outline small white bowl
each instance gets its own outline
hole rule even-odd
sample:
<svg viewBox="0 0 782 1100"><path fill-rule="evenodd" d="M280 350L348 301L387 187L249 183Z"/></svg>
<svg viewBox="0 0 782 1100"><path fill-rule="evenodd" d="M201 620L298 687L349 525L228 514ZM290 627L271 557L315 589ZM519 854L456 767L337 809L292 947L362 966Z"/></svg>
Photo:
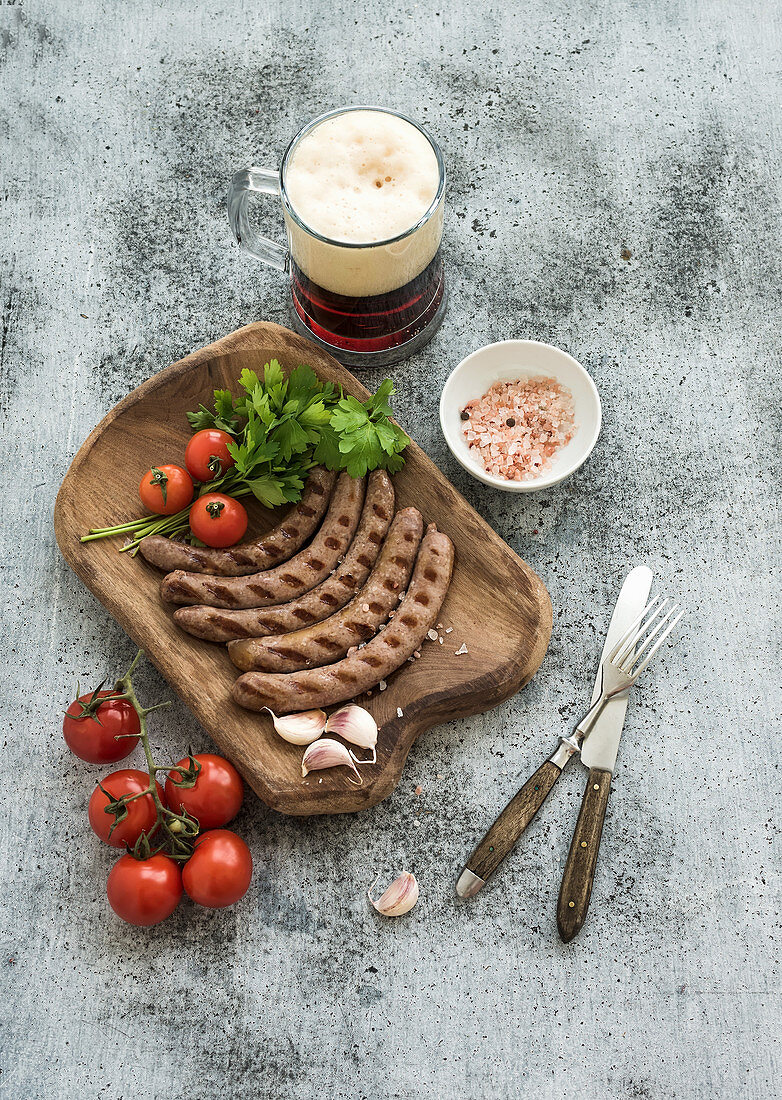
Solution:
<svg viewBox="0 0 782 1100"><path fill-rule="evenodd" d="M440 400L440 418L443 434L454 457L473 476L486 484L508 492L532 492L556 485L570 475L586 461L598 438L601 425L601 405L598 392L589 374L573 357L551 345L529 340L508 340L484 346L461 361L446 381ZM494 382L543 375L554 378L573 393L576 430L570 442L558 452L545 473L527 482L510 481L487 472L465 440L460 413L468 402L483 395Z"/></svg>

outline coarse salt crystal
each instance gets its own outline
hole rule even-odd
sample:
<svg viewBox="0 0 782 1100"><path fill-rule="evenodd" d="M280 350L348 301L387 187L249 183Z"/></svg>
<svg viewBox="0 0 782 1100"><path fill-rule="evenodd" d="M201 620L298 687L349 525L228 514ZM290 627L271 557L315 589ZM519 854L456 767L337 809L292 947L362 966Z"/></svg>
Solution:
<svg viewBox="0 0 782 1100"><path fill-rule="evenodd" d="M437 632L434 628L427 630L427 638L432 641L437 640L438 636Z"/></svg>
<svg viewBox="0 0 782 1100"><path fill-rule="evenodd" d="M528 481L538 476L546 468L560 447L568 443L575 433L574 404L571 391L553 378L542 376L495 382L481 398L468 403L469 419L463 422L463 432L467 443L478 450L484 468L495 476L514 481Z"/></svg>
<svg viewBox="0 0 782 1100"><path fill-rule="evenodd" d="M379 689L381 692L387 689L387 683L385 680L381 680L378 685Z"/></svg>
<svg viewBox="0 0 782 1100"><path fill-rule="evenodd" d="M445 631L446 634L450 634L451 633L453 629L452 627L448 627Z"/></svg>
<svg viewBox="0 0 782 1100"><path fill-rule="evenodd" d="M403 716L403 712L402 708L398 707L396 713L398 718L404 717Z"/></svg>
<svg viewBox="0 0 782 1100"><path fill-rule="evenodd" d="M463 655L468 653L468 648L467 650L466 644L462 643L461 647L456 651L455 650L455 655Z"/></svg>

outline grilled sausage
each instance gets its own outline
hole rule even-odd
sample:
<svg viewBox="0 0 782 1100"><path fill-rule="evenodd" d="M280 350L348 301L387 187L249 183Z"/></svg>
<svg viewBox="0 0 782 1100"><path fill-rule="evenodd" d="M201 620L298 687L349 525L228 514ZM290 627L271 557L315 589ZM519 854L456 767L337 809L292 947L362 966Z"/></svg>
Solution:
<svg viewBox="0 0 782 1100"><path fill-rule="evenodd" d="M417 509L409 507L399 512L395 517L376 565L367 582L350 603L333 615L317 624L277 637L263 637L232 641L228 647L229 655L234 664L243 671L255 669L267 672L289 672L321 666L339 660L352 647L367 641L388 618L408 584L423 531L423 520Z"/></svg>
<svg viewBox="0 0 782 1100"><path fill-rule="evenodd" d="M346 552L354 535L361 513L366 482L365 478L355 479L343 472L338 479L322 526L310 544L286 563L270 570L240 577L217 577L201 574L176 571L165 577L161 585L161 596L168 602L183 604L205 604L216 607L239 608L258 607L282 603L316 586L331 572Z"/></svg>
<svg viewBox="0 0 782 1100"><path fill-rule="evenodd" d="M314 533L325 513L336 479L336 473L319 466L310 470L300 501L292 507L280 523L266 534L254 540L223 549L195 547L157 535L150 535L140 541L139 549L147 561L168 573L178 569L223 576L241 576L270 568L290 559Z"/></svg>
<svg viewBox="0 0 782 1100"><path fill-rule="evenodd" d="M345 557L333 573L319 585L301 596L284 604L261 609L227 610L203 606L180 607L173 615L177 624L188 633L214 642L286 633L323 620L344 606L362 586L374 565L393 517L395 496L391 480L385 471L375 470L369 476L365 504L356 534Z"/></svg>
<svg viewBox="0 0 782 1100"><path fill-rule="evenodd" d="M423 642L427 632L436 621L450 582L453 566L454 550L450 539L430 525L420 548L410 585L391 622L362 648L332 665L290 673L247 672L238 678L233 689L234 700L247 709L259 711L267 706L279 715L328 706L354 697L370 689L404 663Z"/></svg>

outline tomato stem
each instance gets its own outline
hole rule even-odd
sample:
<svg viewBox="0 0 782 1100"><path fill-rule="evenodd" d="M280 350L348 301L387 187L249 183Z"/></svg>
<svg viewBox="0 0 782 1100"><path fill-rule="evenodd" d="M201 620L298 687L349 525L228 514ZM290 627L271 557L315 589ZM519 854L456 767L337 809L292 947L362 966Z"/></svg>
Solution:
<svg viewBox="0 0 782 1100"><path fill-rule="evenodd" d="M168 700L149 707L143 707L136 695L131 677L143 655L143 650L139 650L124 676L116 682L111 695L102 697L101 702L111 699L128 701L138 715L140 727L138 736L142 745L149 775L149 785L145 790L120 797L115 804L121 806L148 794L154 802L157 814L155 823L147 833L142 833L132 852L136 858L147 858L162 851L173 860L186 861L193 852L193 842L199 831L199 821L184 811L177 813L165 806L158 792L155 776L157 772L175 770L176 765L159 766L154 763L150 745L147 724L147 716L154 711L172 705ZM196 767L191 781L178 784L185 787L194 785L201 765L196 761L191 761ZM115 811L107 806L107 812Z"/></svg>

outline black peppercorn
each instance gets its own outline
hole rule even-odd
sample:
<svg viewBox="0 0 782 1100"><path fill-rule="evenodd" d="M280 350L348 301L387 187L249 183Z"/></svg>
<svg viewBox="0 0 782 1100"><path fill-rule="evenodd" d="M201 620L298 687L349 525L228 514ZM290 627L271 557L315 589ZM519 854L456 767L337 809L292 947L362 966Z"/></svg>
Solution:
<svg viewBox="0 0 782 1100"><path fill-rule="evenodd" d="M510 417L506 419L506 425L510 427L511 427L515 426L516 422L514 418Z"/></svg>
<svg viewBox="0 0 782 1100"><path fill-rule="evenodd" d="M467 409L463 409L460 415L462 421L467 421L470 417L469 411Z"/></svg>

